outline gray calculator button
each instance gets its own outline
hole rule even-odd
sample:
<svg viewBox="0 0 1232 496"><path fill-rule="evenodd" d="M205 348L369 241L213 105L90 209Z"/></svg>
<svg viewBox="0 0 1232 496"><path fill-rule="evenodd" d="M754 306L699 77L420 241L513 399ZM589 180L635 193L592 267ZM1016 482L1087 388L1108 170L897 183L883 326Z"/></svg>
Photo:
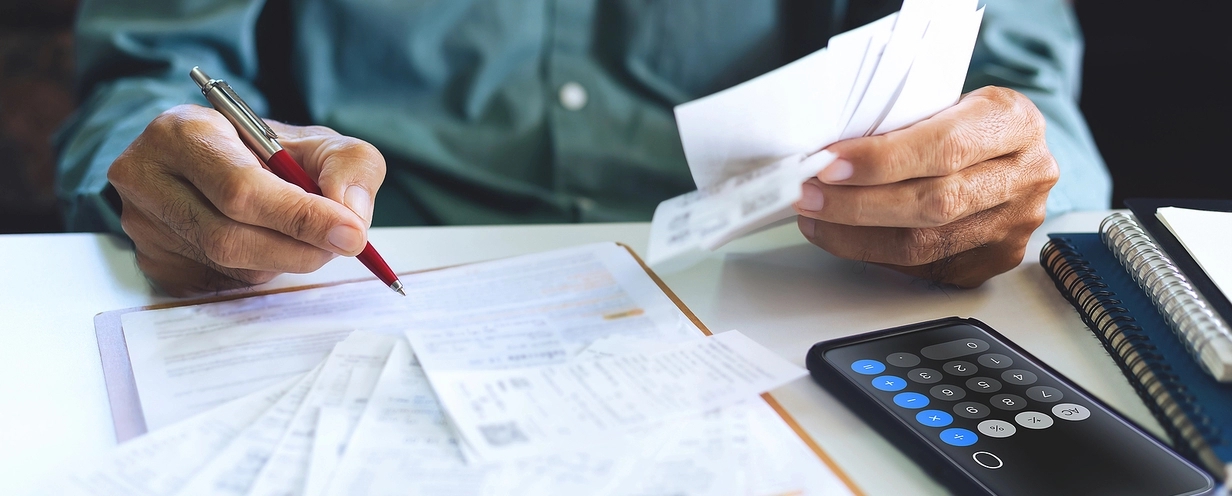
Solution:
<svg viewBox="0 0 1232 496"><path fill-rule="evenodd" d="M994 407L1002 410L1015 411L1023 409L1026 405L1026 401L1022 398L1016 395L1010 394L999 394L993 396L989 402Z"/></svg>
<svg viewBox="0 0 1232 496"><path fill-rule="evenodd" d="M930 389L931 396L940 400L947 401L956 401L965 397L966 392L960 387L952 385L938 385Z"/></svg>
<svg viewBox="0 0 1232 496"><path fill-rule="evenodd" d="M1015 422L1025 428L1032 429L1044 429L1052 426L1054 422L1051 416L1043 413L1030 411L1025 411L1015 415Z"/></svg>
<svg viewBox="0 0 1232 496"><path fill-rule="evenodd" d="M995 438L1004 438L1009 437L1016 433L1016 427L1011 423L1001 420L993 420L991 419L980 422L977 427L977 430L984 435Z"/></svg>
<svg viewBox="0 0 1232 496"><path fill-rule="evenodd" d="M959 357L983 352L989 350L989 345L986 341L976 338L967 338L928 346L921 349L921 354L930 359L935 360L946 360Z"/></svg>
<svg viewBox="0 0 1232 496"><path fill-rule="evenodd" d="M935 370L927 368L917 368L908 372L907 376L911 381L924 384L932 384L938 382L942 379L942 374Z"/></svg>
<svg viewBox="0 0 1232 496"><path fill-rule="evenodd" d="M964 361L952 361L944 364L942 369L946 372L958 376L970 376L976 373L978 369L974 364Z"/></svg>
<svg viewBox="0 0 1232 496"><path fill-rule="evenodd" d="M969 337L964 340L958 340L940 343L940 345L926 346L920 350L920 354L929 359L948 359L952 358L965 357L969 354L974 354L988 351L988 342L976 337Z"/></svg>
<svg viewBox="0 0 1232 496"><path fill-rule="evenodd" d="M967 388L975 392L986 393L993 393L998 391L1002 388L1002 384L998 381L994 379L986 377L974 377L967 380L966 383Z"/></svg>
<svg viewBox="0 0 1232 496"><path fill-rule="evenodd" d="M1051 403L1058 401L1062 398L1063 394L1060 390L1047 386L1034 386L1027 389L1026 394L1029 398L1040 402Z"/></svg>
<svg viewBox="0 0 1232 496"><path fill-rule="evenodd" d="M909 367L914 367L920 364L920 357L910 353L901 352L899 353L893 353L886 357L886 363L889 365L906 368Z"/></svg>
<svg viewBox="0 0 1232 496"><path fill-rule="evenodd" d="M1009 357L1005 355L994 353L990 353L979 356L977 360L978 363L986 367L997 369L1002 369L1007 368L1013 364L1013 360Z"/></svg>
<svg viewBox="0 0 1232 496"><path fill-rule="evenodd" d="M1062 403L1053 406L1051 412L1058 418L1070 421L1080 421L1089 418L1091 413L1089 409L1081 405L1070 403Z"/></svg>
<svg viewBox="0 0 1232 496"><path fill-rule="evenodd" d="M1032 372L1020 369L1012 369L1006 371L1001 374L1002 379L1010 384L1019 385L1029 385L1034 383L1037 381L1038 377Z"/></svg>
<svg viewBox="0 0 1232 496"><path fill-rule="evenodd" d="M988 416L991 412L988 406L974 402L960 402L952 410L959 416L970 419L980 419Z"/></svg>

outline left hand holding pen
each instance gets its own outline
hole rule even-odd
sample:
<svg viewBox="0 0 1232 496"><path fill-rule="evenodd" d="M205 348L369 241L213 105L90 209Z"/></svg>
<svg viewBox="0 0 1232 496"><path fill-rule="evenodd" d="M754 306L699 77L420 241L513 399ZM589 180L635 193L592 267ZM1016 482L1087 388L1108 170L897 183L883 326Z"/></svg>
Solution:
<svg viewBox="0 0 1232 496"><path fill-rule="evenodd" d="M840 257L877 263L914 276L963 287L974 287L1022 262L1028 237L1044 220L1046 199L1060 172L1044 141L1044 118L1031 101L1017 91L987 86L965 95L956 105L910 127L881 135L841 141L827 148L841 158L805 184L802 200L796 204L799 229L812 243Z"/></svg>

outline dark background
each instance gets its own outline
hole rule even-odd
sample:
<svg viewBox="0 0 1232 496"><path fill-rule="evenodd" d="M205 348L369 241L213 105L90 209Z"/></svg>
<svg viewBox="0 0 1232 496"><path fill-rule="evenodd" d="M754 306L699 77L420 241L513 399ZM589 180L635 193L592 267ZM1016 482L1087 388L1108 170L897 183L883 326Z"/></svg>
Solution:
<svg viewBox="0 0 1232 496"><path fill-rule="evenodd" d="M1232 199L1232 163L1224 150L1232 133L1232 88L1220 74L1232 66L1231 27L1222 21L1214 1L1074 0L1087 42L1081 106L1114 179L1114 206L1121 207L1123 198L1141 196ZM49 141L59 125L72 111L75 103L72 88L72 22L76 0L0 0L0 233L55 232L62 228L54 195L54 154Z"/></svg>

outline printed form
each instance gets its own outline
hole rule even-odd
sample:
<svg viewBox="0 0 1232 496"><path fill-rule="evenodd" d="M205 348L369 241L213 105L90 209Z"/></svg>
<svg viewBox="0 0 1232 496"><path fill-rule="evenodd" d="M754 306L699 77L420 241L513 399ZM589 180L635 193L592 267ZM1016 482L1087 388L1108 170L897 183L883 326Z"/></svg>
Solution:
<svg viewBox="0 0 1232 496"><path fill-rule="evenodd" d="M335 344L356 330L399 335L408 328L429 329L494 326L510 322L543 322L557 334L559 344L571 357L601 337L619 335L669 343L696 337L700 332L677 308L625 249L612 242L402 276L409 297L403 298L369 281L202 305L124 314L122 323L143 412L151 431L313 368L326 357Z"/></svg>
<svg viewBox="0 0 1232 496"><path fill-rule="evenodd" d="M289 495L362 494L538 495L567 494L851 494L849 489L757 394L805 373L734 331L707 339L624 248L614 244L593 245L403 277L415 298L375 301L389 291L364 283L132 314L125 322L125 337L138 352L132 358L146 416L161 419L163 427L123 444L108 458L61 479L55 494L285 494ZM500 391L499 384L534 387Z"/></svg>
<svg viewBox="0 0 1232 496"><path fill-rule="evenodd" d="M624 433L628 430L691 413L699 413L745 400L805 375L807 371L775 355L736 331L678 344L657 352L645 352L566 364L495 370L435 369L431 355L420 351L432 344L412 330L407 335L423 365L437 395L458 433L479 462L511 459L589 444Z"/></svg>

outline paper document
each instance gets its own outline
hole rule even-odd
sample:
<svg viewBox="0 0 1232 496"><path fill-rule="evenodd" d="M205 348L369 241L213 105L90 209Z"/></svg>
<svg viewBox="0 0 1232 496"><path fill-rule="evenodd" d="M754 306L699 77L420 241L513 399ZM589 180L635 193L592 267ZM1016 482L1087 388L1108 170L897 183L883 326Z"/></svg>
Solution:
<svg viewBox="0 0 1232 496"><path fill-rule="evenodd" d="M279 398L276 403L242 431L208 463L201 467L175 494L182 496L215 496L226 495L243 496L275 450L303 401L314 384L323 364L319 365L302 376L289 391Z"/></svg>
<svg viewBox="0 0 1232 496"><path fill-rule="evenodd" d="M136 494L157 495L173 494L202 466L207 463L247 426L273 405L294 386L297 377L284 381L124 444L101 460L74 471L65 477L58 477L36 493L59 496L83 495L100 496L123 496Z"/></svg>
<svg viewBox="0 0 1232 496"><path fill-rule="evenodd" d="M654 214L648 262L658 270L683 268L706 252L760 228L794 216L791 206L800 199L800 184L818 173L833 160L813 156L838 140L891 132L911 125L954 105L960 95L984 11L975 0L905 0L900 11L863 27L833 37L826 48L732 88L676 107L675 114L685 156L699 191L664 201ZM784 169L783 162L812 164L811 175L776 173ZM750 201L771 204L778 208L746 208ZM760 182L742 179L761 176Z"/></svg>
<svg viewBox="0 0 1232 496"><path fill-rule="evenodd" d="M435 393L461 438L481 461L507 460L595 443L630 430L691 413L698 413L738 402L808 374L803 369L773 354L735 330L712 337L684 342L654 353L639 353L566 364L501 370L433 369L423 362ZM423 342L413 330L406 333L417 354Z"/></svg>
<svg viewBox="0 0 1232 496"><path fill-rule="evenodd" d="M193 306L130 313L123 316L123 328L146 422L154 430L292 375L301 374L323 361L336 343L355 330L400 335L406 328L441 329L536 321L555 330L567 355L574 355L601 337L617 334L669 342L691 338L699 332L625 250L612 242L402 276L408 297L402 297L381 286L363 282Z"/></svg>
<svg viewBox="0 0 1232 496"><path fill-rule="evenodd" d="M396 336L356 332L337 345L325 361L311 389L289 424L288 428L248 491L248 495L301 495L305 488L319 414L322 407L342 408L346 431L357 421L376 383L380 373L396 340ZM326 466L331 466L334 462L323 456Z"/></svg>
<svg viewBox="0 0 1232 496"><path fill-rule="evenodd" d="M845 483L758 394L805 373L735 332L708 338L623 246L602 243L404 276L410 297L368 301L389 291L371 283L349 284L178 308L132 312L124 329L126 339L143 353L133 358L139 386L147 416L166 419L164 427L119 446L109 457L54 478L45 494L92 495L477 495L674 494L699 496L737 494L852 494ZM487 439L517 440L520 434L529 442L515 450L492 446ZM498 399L503 404L459 403L457 398ZM511 386L507 392L487 387L498 383ZM415 337L418 357L405 336ZM279 374L273 384L251 389Z"/></svg>
<svg viewBox="0 0 1232 496"><path fill-rule="evenodd" d="M1160 207L1155 214L1169 230L1222 293L1232 298L1232 257L1228 257L1228 250L1232 243L1232 212L1207 211L1172 207Z"/></svg>

